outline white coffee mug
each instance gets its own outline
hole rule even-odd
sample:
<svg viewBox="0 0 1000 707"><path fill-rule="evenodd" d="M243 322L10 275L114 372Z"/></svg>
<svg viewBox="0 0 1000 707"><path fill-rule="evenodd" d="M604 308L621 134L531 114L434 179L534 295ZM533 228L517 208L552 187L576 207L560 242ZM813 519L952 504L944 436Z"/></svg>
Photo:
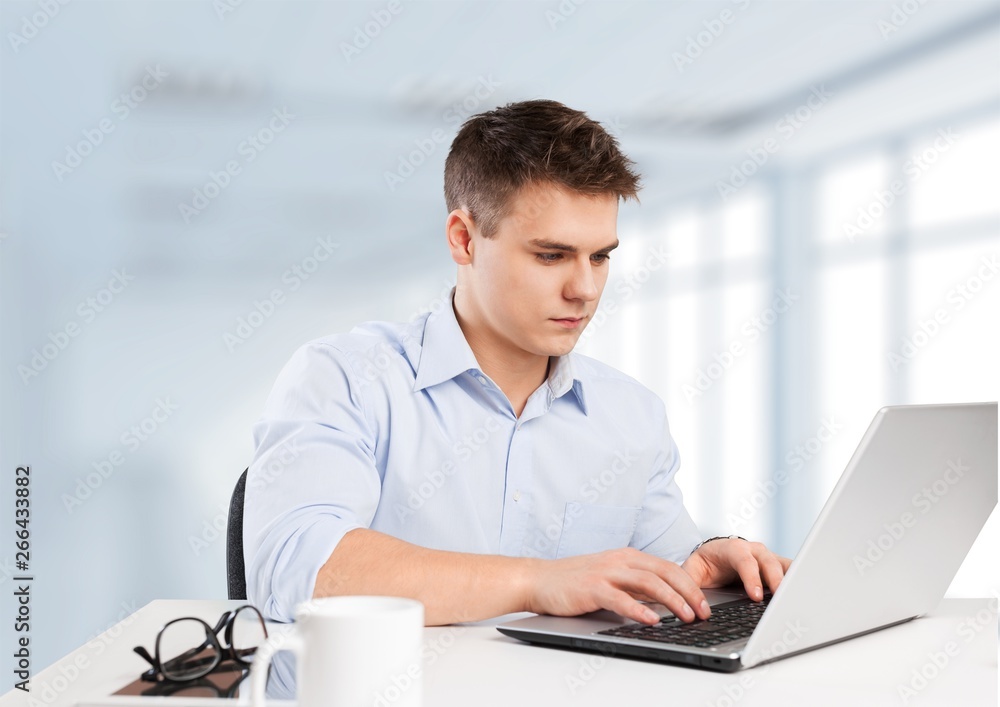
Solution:
<svg viewBox="0 0 1000 707"><path fill-rule="evenodd" d="M257 649L251 669L251 706L264 707L268 668L276 652L286 650L296 654L297 703L299 707L368 707L385 704L395 707L421 707L423 692L422 639L424 620L423 604L413 599L382 596L342 596L310 600L295 607L295 625L288 634L271 636Z"/></svg>

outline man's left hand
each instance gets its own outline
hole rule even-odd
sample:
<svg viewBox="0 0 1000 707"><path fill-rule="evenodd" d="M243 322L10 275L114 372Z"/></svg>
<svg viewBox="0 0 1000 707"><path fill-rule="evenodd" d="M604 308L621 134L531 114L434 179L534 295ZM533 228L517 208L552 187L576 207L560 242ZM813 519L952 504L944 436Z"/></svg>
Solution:
<svg viewBox="0 0 1000 707"><path fill-rule="evenodd" d="M762 600L764 595L763 587L765 583L772 593L776 590L790 565L792 560L774 554L761 543L732 538L713 540L702 545L683 563L682 568L688 572L700 588L719 588L741 580L748 595L756 601Z"/></svg>

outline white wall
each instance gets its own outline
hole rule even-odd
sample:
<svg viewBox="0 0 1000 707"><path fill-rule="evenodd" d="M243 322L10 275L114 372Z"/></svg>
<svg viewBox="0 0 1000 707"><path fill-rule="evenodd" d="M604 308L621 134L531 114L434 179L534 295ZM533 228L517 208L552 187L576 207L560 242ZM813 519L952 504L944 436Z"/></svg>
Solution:
<svg viewBox="0 0 1000 707"><path fill-rule="evenodd" d="M611 264L624 289L607 291L622 306L580 347L642 379L665 398L684 461L681 484L705 533L730 532L729 515L832 415L844 427L741 529L793 554L875 410L886 403L997 399L997 286L992 280L917 357L895 372L885 357L975 271L977 259L997 254L997 18L991 2L930 3L893 25L893 2L505 3L402 2L400 12L357 54L343 49L387 3L246 2L220 17L208 2L74 2L40 22L36 2L0 4L0 199L0 287L3 341L0 347L0 468L32 465L33 661L40 668L153 598L224 597L224 540L210 535L251 452L250 428L280 367L298 344L367 319L406 319L440 294L454 276L443 245L442 167L448 144L464 115L510 101L543 96L561 100L607 123L646 176L642 206L624 207L620 227L625 245ZM864 235L851 242L843 228L938 130L952 127L961 136ZM801 296L703 396L689 397L684 388L786 288ZM998 588L996 520L956 580L954 592L982 595ZM230 350L223 337L276 287L286 298L246 342ZM241 169L200 214L185 220L179 208L233 159ZM6 597L13 571L12 486L4 473L0 586ZM332 239L335 254L295 289L285 271L305 264L319 237ZM177 408L135 448L122 437L163 399ZM80 331L33 377L18 370L71 323ZM52 167L102 122L112 128L69 174ZM239 147L284 107L294 116L263 150ZM100 313L86 314L86 298L99 295L117 269L134 278ZM119 99L158 65L167 74L126 116ZM832 95L789 129L788 117L823 85ZM637 281L649 247L669 252L668 264ZM742 164L770 138L777 146L759 169ZM123 460L107 478L87 477L116 450ZM721 197L718 182L734 180L734 169L749 174L733 196ZM0 609L4 646L12 639L12 602ZM733 13L716 38L701 34L726 11Z"/></svg>

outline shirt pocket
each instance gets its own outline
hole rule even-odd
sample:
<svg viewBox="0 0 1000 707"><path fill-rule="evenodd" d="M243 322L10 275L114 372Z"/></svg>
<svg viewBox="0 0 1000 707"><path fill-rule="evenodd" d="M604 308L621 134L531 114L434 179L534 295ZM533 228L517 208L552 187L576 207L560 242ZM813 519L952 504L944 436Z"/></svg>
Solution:
<svg viewBox="0 0 1000 707"><path fill-rule="evenodd" d="M568 502L565 508L564 521L556 554L557 558L594 553L628 546L637 524L641 507L586 504L575 502Z"/></svg>

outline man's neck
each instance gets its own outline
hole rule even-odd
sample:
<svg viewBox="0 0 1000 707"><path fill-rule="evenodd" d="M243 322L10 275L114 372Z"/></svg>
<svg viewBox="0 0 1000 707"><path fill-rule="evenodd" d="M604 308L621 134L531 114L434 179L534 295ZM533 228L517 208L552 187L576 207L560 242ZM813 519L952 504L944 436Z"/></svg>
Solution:
<svg viewBox="0 0 1000 707"><path fill-rule="evenodd" d="M508 399L516 415L520 416L530 395L547 379L550 368L550 357L516 350L508 344L491 336L485 327L477 326L462 314L460 305L456 301L454 308L456 319L483 372L498 386Z"/></svg>

